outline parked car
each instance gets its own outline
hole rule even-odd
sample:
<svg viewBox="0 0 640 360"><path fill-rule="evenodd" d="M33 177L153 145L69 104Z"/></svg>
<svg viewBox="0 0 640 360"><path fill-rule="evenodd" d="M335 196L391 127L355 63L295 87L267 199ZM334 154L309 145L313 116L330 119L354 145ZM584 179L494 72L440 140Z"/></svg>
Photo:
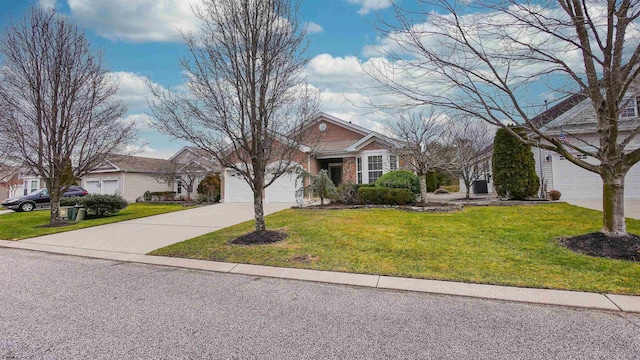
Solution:
<svg viewBox="0 0 640 360"><path fill-rule="evenodd" d="M17 211L28 212L38 208L46 208L50 206L50 198L47 188L42 188L26 196L11 198L3 201L1 205L5 208ZM83 188L79 186L71 186L63 195L63 197L84 196L89 193Z"/></svg>

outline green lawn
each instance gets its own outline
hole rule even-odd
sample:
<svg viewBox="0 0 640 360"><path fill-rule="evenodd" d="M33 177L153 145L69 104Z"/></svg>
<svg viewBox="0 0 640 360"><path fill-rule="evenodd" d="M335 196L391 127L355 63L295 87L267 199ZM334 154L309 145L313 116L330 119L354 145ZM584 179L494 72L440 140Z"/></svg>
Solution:
<svg viewBox="0 0 640 360"><path fill-rule="evenodd" d="M267 217L268 229L284 229L289 235L288 239L280 243L256 246L229 245L228 241L253 229L253 222L248 222L151 252L156 255L290 267L482 283L640 295L640 263L591 257L574 253L558 245L556 239L600 230L601 213L565 204L551 204L534 206L470 207L456 213L413 213L390 209L328 210L286 210ZM640 221L628 219L629 232L640 234Z"/></svg>
<svg viewBox="0 0 640 360"><path fill-rule="evenodd" d="M50 215L49 210L41 210L25 213L17 212L0 215L0 239L5 240L17 240L73 230L94 226L139 218L187 209L183 206L174 204L145 204L135 203L130 205L126 208L113 215L102 218L85 220L69 226L57 227L52 228L39 226L48 224Z"/></svg>

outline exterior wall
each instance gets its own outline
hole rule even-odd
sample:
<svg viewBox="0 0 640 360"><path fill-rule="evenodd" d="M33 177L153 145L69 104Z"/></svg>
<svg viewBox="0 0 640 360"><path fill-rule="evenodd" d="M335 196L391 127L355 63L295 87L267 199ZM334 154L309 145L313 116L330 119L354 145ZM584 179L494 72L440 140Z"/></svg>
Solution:
<svg viewBox="0 0 640 360"><path fill-rule="evenodd" d="M386 148L377 143L377 142L374 141L362 148L362 151L375 150L383 150Z"/></svg>
<svg viewBox="0 0 640 360"><path fill-rule="evenodd" d="M342 176L342 181L345 183L357 183L356 170L356 157L343 157Z"/></svg>
<svg viewBox="0 0 640 360"><path fill-rule="evenodd" d="M328 121L324 121L321 119L315 123L309 129L305 135L305 138L308 139L308 145L312 147L316 143L320 143L324 141L353 140L358 140L363 139L364 135L334 124ZM326 125L326 130L322 132L319 129L319 125L323 123Z"/></svg>
<svg viewBox="0 0 640 360"><path fill-rule="evenodd" d="M123 196L128 202L133 202L138 198L143 196L144 192L148 190L152 192L161 191L174 191L173 184L169 184L161 181L157 181L153 176L139 173L127 173L123 175L124 180L118 185L124 187Z"/></svg>

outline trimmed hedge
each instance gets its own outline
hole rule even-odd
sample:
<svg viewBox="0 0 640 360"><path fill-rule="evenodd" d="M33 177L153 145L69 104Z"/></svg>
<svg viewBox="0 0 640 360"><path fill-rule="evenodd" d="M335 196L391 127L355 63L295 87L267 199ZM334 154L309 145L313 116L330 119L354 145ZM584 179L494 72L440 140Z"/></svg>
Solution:
<svg viewBox="0 0 640 360"><path fill-rule="evenodd" d="M411 202L414 197L409 189L403 188L370 187L359 187L357 192L359 200L364 204L387 205L403 205Z"/></svg>
<svg viewBox="0 0 640 360"><path fill-rule="evenodd" d="M82 197L70 197L61 199L61 206L70 206L81 205L87 209L87 215L91 215L97 217L104 217L118 212L118 211L127 207L128 203L125 199L117 195L106 195L95 194Z"/></svg>
<svg viewBox="0 0 640 360"><path fill-rule="evenodd" d="M391 171L385 174L378 179L375 184L380 187L393 188L405 188L409 190L415 197L420 193L420 184L419 177L411 171L403 170L397 170L395 171Z"/></svg>

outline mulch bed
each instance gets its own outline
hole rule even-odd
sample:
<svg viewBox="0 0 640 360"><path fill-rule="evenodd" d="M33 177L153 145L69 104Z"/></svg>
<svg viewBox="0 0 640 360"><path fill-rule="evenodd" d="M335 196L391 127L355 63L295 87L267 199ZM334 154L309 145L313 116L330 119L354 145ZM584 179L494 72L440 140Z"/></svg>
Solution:
<svg viewBox="0 0 640 360"><path fill-rule="evenodd" d="M285 232L265 230L267 231L255 231L244 235L234 239L230 241L231 244L240 245L257 245L274 243L285 239L288 235Z"/></svg>
<svg viewBox="0 0 640 360"><path fill-rule="evenodd" d="M464 207L460 204L456 204L448 202L429 202L424 204L424 206L421 204L395 205L375 205L353 204L348 204L337 202L323 205L311 205L302 207L302 209L317 210L334 210L357 209L396 209L415 212L448 212L460 210Z"/></svg>
<svg viewBox="0 0 640 360"><path fill-rule="evenodd" d="M587 255L601 257L634 261L640 261L640 236L633 234L623 237L607 237L603 232L596 232L569 238L559 239L562 245L575 252Z"/></svg>
<svg viewBox="0 0 640 360"><path fill-rule="evenodd" d="M68 226L76 224L74 223L76 222L63 221L59 221L52 224L48 224L36 226L38 228L52 228Z"/></svg>

